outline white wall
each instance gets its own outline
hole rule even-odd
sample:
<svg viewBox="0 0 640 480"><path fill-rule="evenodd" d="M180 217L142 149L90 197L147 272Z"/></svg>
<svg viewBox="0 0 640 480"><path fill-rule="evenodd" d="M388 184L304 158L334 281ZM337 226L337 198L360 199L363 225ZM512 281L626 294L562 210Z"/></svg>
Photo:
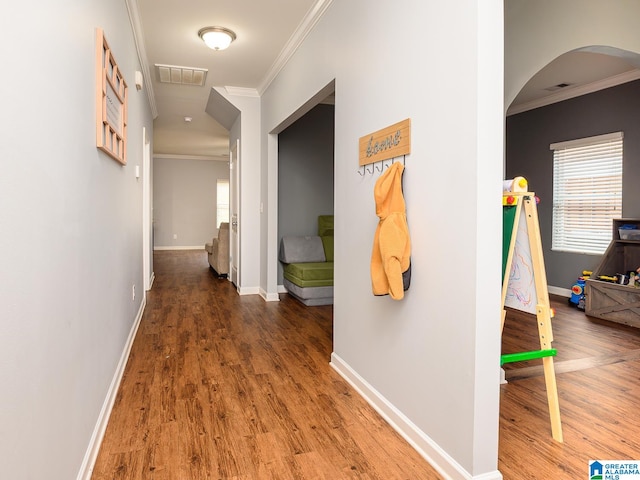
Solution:
<svg viewBox="0 0 640 480"><path fill-rule="evenodd" d="M70 480L77 476L123 350L142 303L142 182L135 179L135 165L142 165L142 128L153 130L145 91L137 92L133 83L134 73L139 67L125 2L89 0L61 1L36 0L12 4L10 13L0 16L0 57L11 75L5 75L0 85L2 104L0 115L2 173L0 177L0 260L3 269L0 278L0 386L0 477L8 479L35 479ZM95 27L102 28L129 85L128 166L123 166L96 149L95 74ZM139 295L132 301L132 289L134 284Z"/></svg>
<svg viewBox="0 0 640 480"><path fill-rule="evenodd" d="M229 179L229 163L224 161L184 158L154 157L153 187L154 223L154 249L204 248L205 243L210 243L213 237L217 237L217 180ZM173 239L174 234L178 237Z"/></svg>
<svg viewBox="0 0 640 480"><path fill-rule="evenodd" d="M262 181L274 192L277 152L267 134L284 121L319 90L335 78L335 282L333 366L355 383L435 464L453 478L502 478L497 470L499 378L502 140L503 121L502 90L502 1L445 1L399 0L390 7L362 0L334 1L332 5L262 98ZM406 118L412 121L412 152L406 159L404 189L412 244L413 283L402 302L372 295L369 268L372 241L377 221L372 190L377 177L358 175L358 138ZM262 228L261 237L266 254L275 257L277 239L270 228ZM277 205L268 201L268 226L276 223ZM276 269L268 269L267 290Z"/></svg>

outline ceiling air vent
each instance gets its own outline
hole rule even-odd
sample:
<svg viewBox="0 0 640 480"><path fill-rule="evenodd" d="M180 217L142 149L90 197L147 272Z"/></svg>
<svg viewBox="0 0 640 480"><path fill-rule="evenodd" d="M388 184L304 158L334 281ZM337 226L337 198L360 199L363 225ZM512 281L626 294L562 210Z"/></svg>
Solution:
<svg viewBox="0 0 640 480"><path fill-rule="evenodd" d="M166 83L199 86L204 86L205 81L208 70L200 68L169 65L159 64L155 64L158 80L162 83Z"/></svg>
<svg viewBox="0 0 640 480"><path fill-rule="evenodd" d="M545 90L553 92L558 90L563 89L572 85L573 84L565 83L559 83L559 84L546 88L545 89Z"/></svg>

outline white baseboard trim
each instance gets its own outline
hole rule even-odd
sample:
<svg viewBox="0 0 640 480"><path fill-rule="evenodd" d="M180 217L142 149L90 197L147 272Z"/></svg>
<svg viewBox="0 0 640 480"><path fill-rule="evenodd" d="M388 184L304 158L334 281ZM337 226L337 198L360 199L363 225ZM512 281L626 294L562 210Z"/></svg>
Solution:
<svg viewBox="0 0 640 480"><path fill-rule="evenodd" d="M260 288L259 294L265 301L269 302L276 301L280 301L280 299L278 293L267 293L264 289Z"/></svg>
<svg viewBox="0 0 640 480"><path fill-rule="evenodd" d="M260 290L259 287L241 287L237 288L238 295L256 295L260 294Z"/></svg>
<svg viewBox="0 0 640 480"><path fill-rule="evenodd" d="M241 287L237 290L239 295L260 295L266 302L279 301L280 299L278 293L272 293L270 294L260 287Z"/></svg>
<svg viewBox="0 0 640 480"><path fill-rule="evenodd" d="M149 289L147 290L151 290L152 287L155 279L155 273L153 272L151 272L151 276L149 280Z"/></svg>
<svg viewBox="0 0 640 480"><path fill-rule="evenodd" d="M154 251L175 250L200 250L205 251L204 246L200 245L201 246L154 246Z"/></svg>
<svg viewBox="0 0 640 480"><path fill-rule="evenodd" d="M548 291L549 293L569 298L571 297L571 289L562 288L553 286L548 286Z"/></svg>
<svg viewBox="0 0 640 480"><path fill-rule="evenodd" d="M278 285L277 288L277 292L280 293L289 293L284 285Z"/></svg>
<svg viewBox="0 0 640 480"><path fill-rule="evenodd" d="M145 292L138 312L131 329L109 388L87 449L78 475L76 480L90 480L104 435L107 427L108 422L125 369L134 340L141 321L146 304L146 292Z"/></svg>
<svg viewBox="0 0 640 480"><path fill-rule="evenodd" d="M367 402L432 466L447 480L502 480L502 474L497 470L474 477L460 465L435 442L415 425L401 412L367 382L334 352L331 356L330 364Z"/></svg>

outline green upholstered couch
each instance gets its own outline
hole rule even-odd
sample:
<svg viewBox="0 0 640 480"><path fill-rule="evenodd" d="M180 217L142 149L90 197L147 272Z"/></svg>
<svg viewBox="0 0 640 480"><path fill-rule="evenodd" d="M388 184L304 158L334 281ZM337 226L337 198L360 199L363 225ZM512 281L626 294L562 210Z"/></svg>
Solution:
<svg viewBox="0 0 640 480"><path fill-rule="evenodd" d="M333 215L319 215L318 220L318 228L317 235L301 236L283 236L280 246L279 258L283 265L284 286L292 296L308 306L333 304L333 256L334 252L333 233Z"/></svg>

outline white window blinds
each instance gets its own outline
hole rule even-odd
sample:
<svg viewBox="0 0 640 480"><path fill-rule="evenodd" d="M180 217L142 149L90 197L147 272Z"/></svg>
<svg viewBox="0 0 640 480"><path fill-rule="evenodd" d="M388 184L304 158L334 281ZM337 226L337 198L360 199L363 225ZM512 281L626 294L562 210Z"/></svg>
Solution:
<svg viewBox="0 0 640 480"><path fill-rule="evenodd" d="M552 250L592 254L603 254L611 240L612 230L612 219L622 217L622 193L623 135L621 131L616 133L552 144L553 156L553 217Z"/></svg>

